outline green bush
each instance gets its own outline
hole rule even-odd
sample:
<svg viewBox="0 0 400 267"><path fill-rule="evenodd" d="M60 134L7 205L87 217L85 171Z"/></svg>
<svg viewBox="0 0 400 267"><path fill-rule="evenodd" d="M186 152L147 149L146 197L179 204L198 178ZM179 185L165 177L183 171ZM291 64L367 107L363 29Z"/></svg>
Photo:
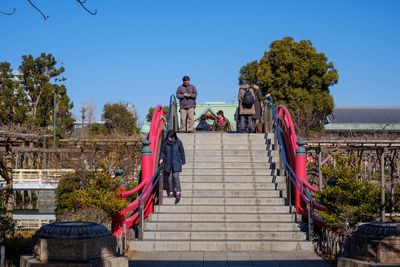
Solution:
<svg viewBox="0 0 400 267"><path fill-rule="evenodd" d="M61 216L66 211L70 211L74 213L82 209L86 209L90 208L103 210L108 216L110 220L114 215L127 206L127 202L121 200L120 196L121 192L120 188L121 184L120 178L112 175L110 170L114 170L118 168L118 163L116 160L116 152L111 152L108 156L101 160L100 168L94 171L78 170L71 175L62 178L56 190L57 217Z"/></svg>
<svg viewBox="0 0 400 267"><path fill-rule="evenodd" d="M23 255L28 254L32 254L33 247L32 244L32 237L34 233L32 232L21 232L14 235L8 239L0 243L5 246L6 260L6 266L10 266L9 267L13 266L17 267L20 266L20 256Z"/></svg>
<svg viewBox="0 0 400 267"><path fill-rule="evenodd" d="M322 169L323 175L327 178L334 178L336 182L324 188L320 194L316 195L316 201L327 207L329 212L317 211L327 223L328 225L340 228L346 232L354 228L358 223L365 222L371 222L375 220L380 208L380 187L363 180L359 179L361 168L357 164L354 156L344 157L338 154L334 154L337 163L335 167L327 166Z"/></svg>

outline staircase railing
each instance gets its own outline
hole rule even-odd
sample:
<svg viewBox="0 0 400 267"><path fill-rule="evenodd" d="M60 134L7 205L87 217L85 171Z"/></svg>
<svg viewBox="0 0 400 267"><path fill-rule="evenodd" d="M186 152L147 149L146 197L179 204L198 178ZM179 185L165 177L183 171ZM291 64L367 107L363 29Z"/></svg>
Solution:
<svg viewBox="0 0 400 267"><path fill-rule="evenodd" d="M161 205L163 196L163 179L159 179L163 172L162 166L158 166L159 153L163 140L166 136L166 134L170 128L178 130L177 109L177 105L175 96L171 94L169 106L168 118L165 119L162 106L158 105L155 110L153 115L149 134L147 140L143 142L142 157L142 182L132 190L121 192L121 198L125 199L126 197L142 190L140 196L123 210L119 212L119 214L113 221L113 232L119 240L129 237L126 230L130 229L132 226L137 225L138 231L138 239L143 240L143 225L144 219L150 215L153 211L153 206L156 194L158 194L158 204ZM126 218L127 211L133 211L132 215L128 218ZM154 190L158 184L158 191Z"/></svg>
<svg viewBox="0 0 400 267"><path fill-rule="evenodd" d="M306 215L308 223L307 224L307 239L310 240L313 234L314 212L314 199L302 182L298 177L288 161L285 149L285 144L281 134L281 131L272 96L268 96L267 100L264 107L265 113L265 126L267 130L265 138L267 138L268 132L274 132L274 139L275 149L278 149L279 153L279 163L278 169L279 175L285 175L287 180L288 190L288 204L290 213L292 213L292 189L293 187L300 196L304 203L296 200L295 207L296 205L296 213L303 212L302 216ZM304 210L308 212L304 215ZM283 120L281 116L279 120Z"/></svg>

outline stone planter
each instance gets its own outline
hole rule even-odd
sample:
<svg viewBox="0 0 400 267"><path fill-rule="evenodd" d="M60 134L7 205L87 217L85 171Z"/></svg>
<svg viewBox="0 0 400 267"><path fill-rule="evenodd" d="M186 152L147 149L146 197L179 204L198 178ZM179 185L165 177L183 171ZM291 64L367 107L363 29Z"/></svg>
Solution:
<svg viewBox="0 0 400 267"><path fill-rule="evenodd" d="M20 266L61 266L71 264L75 266L128 266L128 261L126 257L117 257L117 244L115 236L102 225L90 222L58 222L45 225L38 230L33 237L33 256L22 256Z"/></svg>
<svg viewBox="0 0 400 267"><path fill-rule="evenodd" d="M378 266L378 264L387 264L391 265L396 264L400 264L400 223L372 223L368 224L362 225L348 238L347 254L348 254L346 258L340 258L338 261L338 266ZM360 262L365 262L361 265Z"/></svg>

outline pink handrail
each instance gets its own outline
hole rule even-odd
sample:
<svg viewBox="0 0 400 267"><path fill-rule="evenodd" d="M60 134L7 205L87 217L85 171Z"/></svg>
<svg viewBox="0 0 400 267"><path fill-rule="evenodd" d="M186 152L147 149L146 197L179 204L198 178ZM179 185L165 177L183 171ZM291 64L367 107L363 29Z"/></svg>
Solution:
<svg viewBox="0 0 400 267"><path fill-rule="evenodd" d="M297 142L297 137L295 132L295 128L289 112L284 105L278 105L276 112L278 117L283 120L284 125L280 125L281 134L284 141L284 143L287 159L292 167L296 165L296 151L298 147ZM300 212L304 217L308 216L307 206L305 202L300 199L300 193L296 190L294 190L296 211ZM307 188L316 193L319 193L319 190L308 183L305 177L298 177L303 185ZM314 224L321 226L325 226L325 221L320 217L314 213L313 220L314 218ZM313 202L314 209L327 211L326 207L314 201ZM298 187L302 192L305 196L308 201L311 200L308 198L298 182L296 182Z"/></svg>
<svg viewBox="0 0 400 267"><path fill-rule="evenodd" d="M137 199L130 203L125 209L121 210L115 218L113 218L113 234L119 237L123 230L123 224L125 224L127 229L129 229L138 222L138 213L136 212L126 219L126 212L136 210L139 205L139 199L150 193L151 185L148 186L156 171L154 167L157 163L157 150L162 133L166 123L163 108L160 104L155 108L152 119L148 139L151 142L149 146L152 152L151 161L144 161L142 155L142 174L145 173L150 175L143 175L143 179L141 183L133 189L127 192L123 186L122 188L121 199L125 199L126 197L135 193L144 188L146 188ZM153 198L151 194L149 196L144 204L144 219L153 212Z"/></svg>

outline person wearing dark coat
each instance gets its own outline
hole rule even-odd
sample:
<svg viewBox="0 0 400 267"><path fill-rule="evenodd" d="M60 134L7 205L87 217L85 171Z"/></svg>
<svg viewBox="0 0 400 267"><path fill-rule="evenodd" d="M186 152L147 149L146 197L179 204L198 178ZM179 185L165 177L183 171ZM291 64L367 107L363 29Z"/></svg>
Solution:
<svg viewBox="0 0 400 267"><path fill-rule="evenodd" d="M204 115L202 115L200 121L201 122L197 125L196 130L196 132L206 131L210 131L212 130L210 125L208 124L206 120L207 120L206 116Z"/></svg>
<svg viewBox="0 0 400 267"><path fill-rule="evenodd" d="M167 187L167 191L168 197L172 197L175 193L176 198L181 198L181 187L180 183L179 174L182 170L182 165L186 164L185 163L185 154L183 145L181 141L177 136L175 131L172 129L168 131L167 136L161 148L159 165L163 164L164 170L164 177L168 177Z"/></svg>
<svg viewBox="0 0 400 267"><path fill-rule="evenodd" d="M262 102L266 100L267 99L266 96L262 96L262 94L261 90L258 85L254 84L251 85L251 86L254 90L255 97L254 102L255 109L255 113L252 117L254 121L253 125L261 120L262 116Z"/></svg>

